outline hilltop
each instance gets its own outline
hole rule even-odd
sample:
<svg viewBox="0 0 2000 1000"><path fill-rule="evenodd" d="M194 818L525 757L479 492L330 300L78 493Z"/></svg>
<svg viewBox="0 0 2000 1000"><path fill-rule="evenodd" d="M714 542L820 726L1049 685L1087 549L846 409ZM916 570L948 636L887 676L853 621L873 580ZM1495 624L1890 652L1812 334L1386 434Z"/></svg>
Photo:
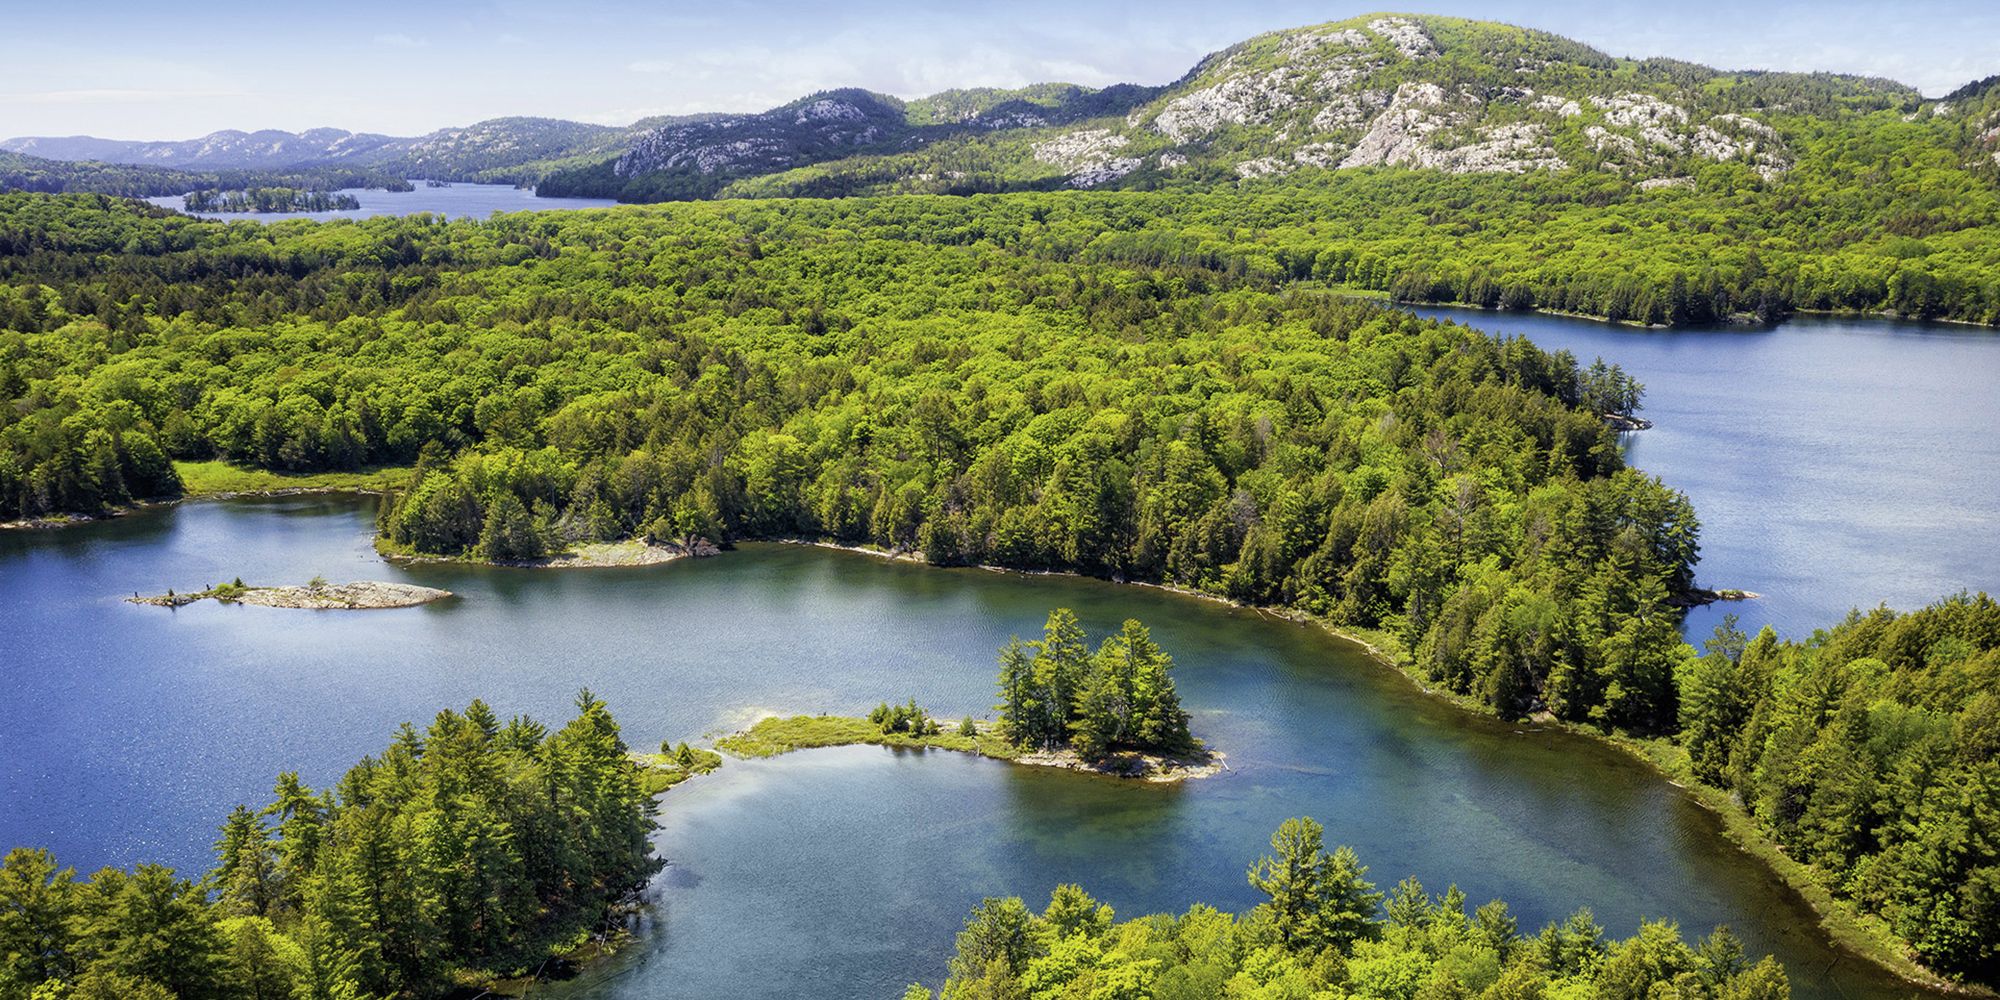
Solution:
<svg viewBox="0 0 2000 1000"><path fill-rule="evenodd" d="M1459 18L1380 14L1258 36L1209 56L1169 86L1088 91L1056 85L1019 92L952 92L905 106L901 123L873 113L879 124L866 142L793 146L754 158L693 132L662 130L646 137L637 153L550 180L561 191L648 200L667 195L661 176L679 174L678 188L734 196L942 193L1096 187L1207 187L1319 171L1395 166L1453 173L1603 172L1649 187L1688 185L1706 164L1740 165L1748 183L1778 183L1793 170L1812 137L1875 113L1941 119L1934 141L1950 144L1950 102L1928 102L1913 88L1883 79L1816 73L1726 72L1676 60L1623 60L1551 33Z"/></svg>
<svg viewBox="0 0 2000 1000"><path fill-rule="evenodd" d="M124 142L85 137L0 140L0 150L45 158L191 170L292 170L337 167L409 176L541 184L542 193L651 201L743 196L944 193L1071 188L1209 187L1323 171L1395 166L1450 173L1604 173L1647 187L1686 186L1712 164L1740 166L1745 184L1780 184L1812 153L1807 147L1885 114L1920 126L1919 143L1950 152L1962 166L1989 169L2000 155L2000 101L1989 79L1935 102L1892 80L1825 73L1730 72L1670 59L1625 60L1548 32L1436 15L1371 14L1336 22L1263 34L1212 54L1172 84L1094 89L1061 82L1011 89L955 89L911 101L854 88L818 92L764 112L647 119L622 128L543 118L500 118L408 139L340 130L221 132L182 142Z"/></svg>

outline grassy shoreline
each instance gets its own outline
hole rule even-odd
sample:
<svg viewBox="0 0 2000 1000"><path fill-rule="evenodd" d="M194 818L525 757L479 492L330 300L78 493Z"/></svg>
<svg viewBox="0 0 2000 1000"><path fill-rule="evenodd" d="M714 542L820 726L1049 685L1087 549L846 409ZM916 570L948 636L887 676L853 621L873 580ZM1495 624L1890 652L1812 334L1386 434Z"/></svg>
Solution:
<svg viewBox="0 0 2000 1000"><path fill-rule="evenodd" d="M674 754L666 752L664 746L661 753L631 753L631 759L638 768L642 789L647 795L655 797L692 778L713 772L724 763L722 755L708 749L688 747L690 759L684 763Z"/></svg>
<svg viewBox="0 0 2000 1000"><path fill-rule="evenodd" d="M976 736L961 735L954 726L947 726L942 732L919 736L905 731L883 732L881 726L865 718L799 715L788 717L773 716L762 719L747 729L713 741L717 750L745 759L767 758L801 750L854 745L874 745L907 749L935 749L974 754L1013 763L1022 754L990 727L982 727Z"/></svg>
<svg viewBox="0 0 2000 1000"><path fill-rule="evenodd" d="M938 732L919 735L904 731L884 732L881 726L867 718L801 715L763 718L748 729L716 740L715 748L740 758L766 758L801 750L856 745L874 745L902 749L938 750L972 754L1023 766L1046 767L1156 784L1174 783L1210 776L1225 769L1222 753L1204 750L1198 757L1181 759L1126 752L1113 755L1101 762L1086 761L1071 751L1031 751L1007 741L992 725L975 720L976 734L966 736L954 725L945 726Z"/></svg>

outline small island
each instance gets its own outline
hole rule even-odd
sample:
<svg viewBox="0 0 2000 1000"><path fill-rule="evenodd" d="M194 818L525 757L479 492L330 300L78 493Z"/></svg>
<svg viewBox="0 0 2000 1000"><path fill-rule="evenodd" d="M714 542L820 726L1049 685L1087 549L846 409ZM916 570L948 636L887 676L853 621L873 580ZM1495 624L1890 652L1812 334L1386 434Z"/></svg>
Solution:
<svg viewBox="0 0 2000 1000"><path fill-rule="evenodd" d="M1684 609L1705 606L1719 602L1731 602L1760 599L1762 595L1757 592L1733 588L1712 589L1696 587L1681 593L1670 595L1667 599L1668 605Z"/></svg>
<svg viewBox="0 0 2000 1000"><path fill-rule="evenodd" d="M638 768L642 791L649 796L656 796L693 777L711 772L721 766L723 759L721 755L711 750L692 747L684 741L676 746L667 740L661 743L659 753L632 752L629 757Z"/></svg>
<svg viewBox="0 0 2000 1000"><path fill-rule="evenodd" d="M1138 621L1130 620L1089 655L1084 632L1070 609L1057 609L1048 617L1043 639L1029 643L1014 638L1000 653L1001 720L993 724L967 716L948 727L912 701L902 705L881 704L866 718L821 715L765 718L747 730L716 741L716 748L742 758L768 757L803 749L862 744L971 753L1018 764L1060 768L1168 784L1224 771L1223 756L1192 736L1169 673L1173 662Z"/></svg>
<svg viewBox="0 0 2000 1000"><path fill-rule="evenodd" d="M427 604L453 595L450 591L408 584L372 581L331 584L317 577L305 585L279 586L250 586L239 579L195 592L177 592L171 589L160 595L135 595L127 600L132 603L176 608L204 600L269 607L320 610L357 610L403 608Z"/></svg>
<svg viewBox="0 0 2000 1000"><path fill-rule="evenodd" d="M240 190L222 191L213 189L190 192L183 197L184 211L204 213L280 213L315 212L359 209L360 203L353 194L282 187L261 187Z"/></svg>

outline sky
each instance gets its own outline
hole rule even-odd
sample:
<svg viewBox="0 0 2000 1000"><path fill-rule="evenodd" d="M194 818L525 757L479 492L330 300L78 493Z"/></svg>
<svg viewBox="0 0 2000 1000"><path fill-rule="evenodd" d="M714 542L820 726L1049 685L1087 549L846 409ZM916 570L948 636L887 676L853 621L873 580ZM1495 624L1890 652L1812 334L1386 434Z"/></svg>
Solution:
<svg viewBox="0 0 2000 1000"><path fill-rule="evenodd" d="M184 139L225 128L298 130L326 126L404 136L506 115L539 115L621 125L649 115L763 110L820 89L853 85L910 98L953 87L1010 86L1057 80L1087 85L1171 82L1207 53L1261 32L1391 9L1498 20L1557 32L1619 56L1670 56L1728 69L1823 70L1890 77L1935 97L2000 69L2000 2L1989 0L1763 2L1580 0L1372 3L1204 0L1039 0L977 4L847 0L769 2L641 0L352 0L312 4L272 0L0 0L0 136L88 134L117 139Z"/></svg>

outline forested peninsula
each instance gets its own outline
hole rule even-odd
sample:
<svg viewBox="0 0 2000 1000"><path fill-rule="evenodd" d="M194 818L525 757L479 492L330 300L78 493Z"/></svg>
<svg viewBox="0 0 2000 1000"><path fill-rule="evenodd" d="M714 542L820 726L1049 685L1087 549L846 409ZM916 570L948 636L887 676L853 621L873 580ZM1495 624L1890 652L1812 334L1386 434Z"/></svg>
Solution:
<svg viewBox="0 0 2000 1000"><path fill-rule="evenodd" d="M624 926L618 915L659 867L649 841L653 803L642 787L642 776L604 703L585 691L577 697L577 717L557 730L520 715L504 721L482 702L441 714L423 731L405 724L381 755L364 758L331 789L313 790L294 773L279 774L269 806L236 808L221 826L215 869L192 881L158 864L105 869L81 879L44 849L16 848L0 864L0 1000L346 1000L467 995L510 977L530 976L558 957L583 955Z"/></svg>

